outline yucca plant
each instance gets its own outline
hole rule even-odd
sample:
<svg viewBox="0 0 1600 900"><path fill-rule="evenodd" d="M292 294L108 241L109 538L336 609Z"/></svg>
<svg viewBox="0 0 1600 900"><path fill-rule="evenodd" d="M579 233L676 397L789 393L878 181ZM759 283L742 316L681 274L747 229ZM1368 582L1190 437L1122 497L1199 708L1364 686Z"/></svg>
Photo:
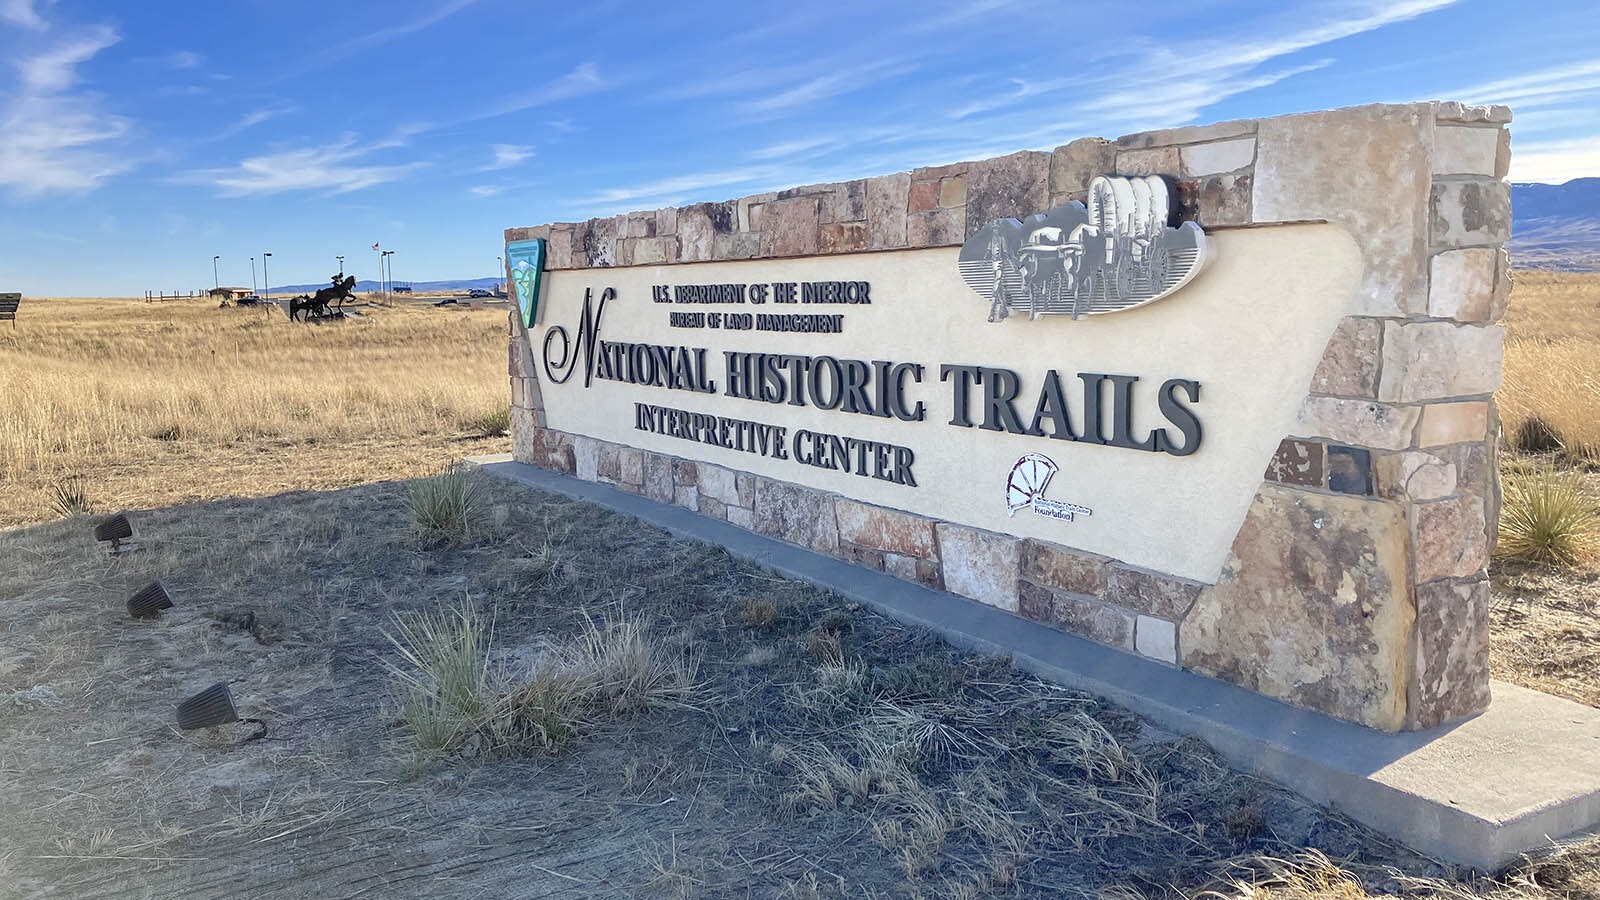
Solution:
<svg viewBox="0 0 1600 900"><path fill-rule="evenodd" d="M72 518L91 514L93 510L88 498L82 477L74 474L49 487L49 497L51 506L61 517Z"/></svg>
<svg viewBox="0 0 1600 900"><path fill-rule="evenodd" d="M1581 473L1545 465L1507 472L1500 522L1497 554L1503 558L1565 566L1576 566L1592 560L1600 546L1600 524L1595 505L1589 496Z"/></svg>
<svg viewBox="0 0 1600 900"><path fill-rule="evenodd" d="M413 521L425 537L455 542L468 539L479 525L483 510L483 488L473 473L463 467L452 466L436 476L415 480L409 485L407 505Z"/></svg>

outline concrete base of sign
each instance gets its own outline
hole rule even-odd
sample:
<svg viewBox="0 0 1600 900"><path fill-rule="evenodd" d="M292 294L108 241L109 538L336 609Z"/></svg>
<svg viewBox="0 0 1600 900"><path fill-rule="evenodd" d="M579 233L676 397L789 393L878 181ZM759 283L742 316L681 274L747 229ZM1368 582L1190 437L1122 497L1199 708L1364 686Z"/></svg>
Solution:
<svg viewBox="0 0 1600 900"><path fill-rule="evenodd" d="M1424 853L1454 863L1494 870L1560 838L1600 826L1600 710L1499 682L1492 684L1493 700L1487 712L1451 726L1406 733L1383 733L1284 704L1261 695L1072 636L1005 612L822 555L681 508L511 460L509 455L473 457L467 461L492 475L611 508L687 538L722 544L732 553L786 575L828 587L896 619L928 627L956 644L986 652L1010 654L1019 666L1049 680L1107 698L1169 729L1203 738L1234 764L1330 805Z"/></svg>

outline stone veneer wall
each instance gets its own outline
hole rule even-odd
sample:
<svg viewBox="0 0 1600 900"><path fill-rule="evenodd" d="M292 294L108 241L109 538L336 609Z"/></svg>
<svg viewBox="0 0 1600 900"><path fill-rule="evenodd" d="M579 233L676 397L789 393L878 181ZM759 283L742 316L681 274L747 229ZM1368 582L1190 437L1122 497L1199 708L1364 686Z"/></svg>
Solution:
<svg viewBox="0 0 1600 900"><path fill-rule="evenodd" d="M1222 679L1296 705L1386 730L1425 728L1478 712L1488 704L1487 567L1498 518L1496 391L1501 373L1502 318L1509 293L1509 109L1445 103L1374 106L1076 141L1056 149L590 221L505 230L506 241L548 238L548 268L555 270L800 256L957 245L989 220L1044 211L1083 194L1097 173L1176 177L1182 212L1210 231L1314 220L1342 225L1362 248L1366 270L1356 308L1336 328L1306 394L1297 425L1275 454L1215 585L1176 578L1062 546L933 520L760 476L546 429L532 352L514 313L510 363L515 458L617 487L938 589L947 590L1115 647Z"/></svg>

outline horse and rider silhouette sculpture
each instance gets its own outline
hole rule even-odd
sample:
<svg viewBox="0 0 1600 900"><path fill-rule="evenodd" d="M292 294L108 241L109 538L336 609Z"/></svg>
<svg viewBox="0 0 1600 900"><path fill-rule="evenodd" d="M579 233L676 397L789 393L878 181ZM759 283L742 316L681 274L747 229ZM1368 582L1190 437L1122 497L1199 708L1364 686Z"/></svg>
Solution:
<svg viewBox="0 0 1600 900"><path fill-rule="evenodd" d="M299 313L305 311L305 319L343 316L342 307L345 301L353 299L356 280L354 275L347 276L342 279L336 275L331 278L332 286L319 289L313 296L303 295L290 299L289 318L296 321L300 318Z"/></svg>

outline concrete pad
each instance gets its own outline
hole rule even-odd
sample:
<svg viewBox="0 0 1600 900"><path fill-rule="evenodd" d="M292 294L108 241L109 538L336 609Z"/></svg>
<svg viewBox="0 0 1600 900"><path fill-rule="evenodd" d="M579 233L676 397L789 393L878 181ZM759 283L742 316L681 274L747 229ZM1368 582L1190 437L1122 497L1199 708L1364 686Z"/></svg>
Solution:
<svg viewBox="0 0 1600 900"><path fill-rule="evenodd" d="M1420 732L1387 734L1292 707L1237 687L1074 637L994 608L773 540L683 509L497 456L470 457L466 462L491 475L604 506L688 538L725 545L730 552L785 575L825 586L896 619L930 628L955 644L993 654L1009 654L1019 666L1048 680L1103 697L1151 719L1163 728L1203 738L1234 764L1333 807L1423 853L1446 861L1493 870L1557 839L1600 826L1600 710L1500 682L1492 685L1493 702L1486 713L1460 723Z"/></svg>

